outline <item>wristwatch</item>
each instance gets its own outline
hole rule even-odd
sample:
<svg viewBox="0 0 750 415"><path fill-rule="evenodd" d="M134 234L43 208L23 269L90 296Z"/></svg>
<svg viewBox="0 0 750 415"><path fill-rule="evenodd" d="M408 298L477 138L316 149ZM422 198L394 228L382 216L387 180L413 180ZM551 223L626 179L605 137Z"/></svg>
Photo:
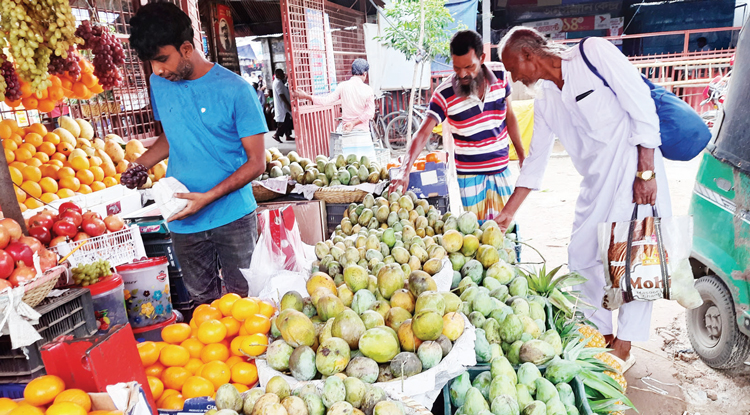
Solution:
<svg viewBox="0 0 750 415"><path fill-rule="evenodd" d="M655 178L655 172L652 170L647 170L643 171L639 171L636 173L636 177L641 179L644 181L649 181Z"/></svg>

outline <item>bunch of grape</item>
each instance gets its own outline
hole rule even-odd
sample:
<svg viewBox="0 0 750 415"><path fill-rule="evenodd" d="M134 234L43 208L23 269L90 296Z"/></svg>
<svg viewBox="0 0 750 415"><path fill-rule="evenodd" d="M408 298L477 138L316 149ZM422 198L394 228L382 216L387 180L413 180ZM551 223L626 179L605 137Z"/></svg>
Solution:
<svg viewBox="0 0 750 415"><path fill-rule="evenodd" d="M6 85L4 94L6 98L12 101L16 101L22 98L21 87L21 83L15 70L13 63L9 61L5 54L0 54L0 60L2 60L2 64L0 64L0 73Z"/></svg>
<svg viewBox="0 0 750 415"><path fill-rule="evenodd" d="M85 287L99 282L99 280L112 274L110 265L108 261L102 260L101 259L91 264L82 264L72 269L74 284Z"/></svg>
<svg viewBox="0 0 750 415"><path fill-rule="evenodd" d="M5 35L8 42L10 51L16 62L16 69L20 78L29 83L33 91L42 91L51 85L48 75L47 68L52 50L47 45L44 35L48 30L43 26L44 22L38 20L29 14L29 10L34 10L25 2L18 2L11 0L0 0L0 10L1 22L3 29L8 31Z"/></svg>
<svg viewBox="0 0 750 415"><path fill-rule="evenodd" d="M67 52L67 57L56 55L52 56L48 68L50 74L55 75L62 75L67 72L72 79L78 79L81 71L79 64L80 58L76 52L75 47L71 46Z"/></svg>
<svg viewBox="0 0 750 415"><path fill-rule="evenodd" d="M101 26L91 26L90 21L83 21L79 26L75 32L84 42L82 48L91 50L94 55L93 63L94 67L94 74L99 80L99 82L104 89L111 89L118 86L122 78L117 65L123 65L125 61L124 52L121 44L119 40L105 28Z"/></svg>
<svg viewBox="0 0 750 415"><path fill-rule="evenodd" d="M40 22L45 29L43 35L46 44L52 48L53 55L66 59L70 51L80 41L75 34L76 29L75 20L69 0L26 0L28 15L37 22Z"/></svg>
<svg viewBox="0 0 750 415"><path fill-rule="evenodd" d="M144 185L148 179L148 169L144 166L140 164L136 163L130 163L127 170L121 174L121 184L131 189L138 188Z"/></svg>

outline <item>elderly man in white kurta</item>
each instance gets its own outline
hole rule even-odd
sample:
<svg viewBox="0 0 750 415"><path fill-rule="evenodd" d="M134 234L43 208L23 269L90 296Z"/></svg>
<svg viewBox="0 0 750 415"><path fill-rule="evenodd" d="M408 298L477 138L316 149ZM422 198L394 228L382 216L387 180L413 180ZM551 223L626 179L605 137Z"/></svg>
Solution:
<svg viewBox="0 0 750 415"><path fill-rule="evenodd" d="M556 135L564 146L577 170L583 177L576 206L574 225L568 250L569 268L582 274L588 281L578 288L589 303L598 307L586 314L599 328L616 356L627 362L624 369L631 366L630 345L631 341L647 341L649 336L652 302L633 302L622 305L619 311L617 335L613 330L612 312L601 307L605 284L603 267L598 248L597 231L598 223L629 220L636 202L642 205L655 204L661 216L671 216L671 205L660 146L659 121L649 89L638 71L616 47L604 39L590 38L583 45L588 59L607 82L608 88L586 65L577 46L567 49L549 42L535 30L527 28L513 28L501 42L502 61L514 80L533 86L540 79L534 112L534 131L529 155L524 163L513 194L500 215L501 226L506 226L531 190L539 190ZM642 206L639 211L641 217L651 213L651 206Z"/></svg>

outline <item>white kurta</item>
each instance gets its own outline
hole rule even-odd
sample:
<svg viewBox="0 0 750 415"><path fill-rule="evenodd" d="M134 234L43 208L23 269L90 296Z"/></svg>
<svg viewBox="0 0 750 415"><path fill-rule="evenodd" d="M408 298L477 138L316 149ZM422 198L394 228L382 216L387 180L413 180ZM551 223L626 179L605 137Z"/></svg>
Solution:
<svg viewBox="0 0 750 415"><path fill-rule="evenodd" d="M603 270L597 240L598 223L629 220L633 210L633 185L637 168L637 146L656 149L654 158L657 187L657 206L660 216L671 216L671 205L662 156L658 148L661 143L658 118L649 88L643 81L640 74L614 45L604 39L592 38L585 42L586 56L608 82L610 89L588 68L581 56L577 45L563 52L562 73L564 84L562 91L551 81L543 81L535 103L534 133L529 152L515 186L539 190L554 141L554 135L558 137L568 153L576 169L583 177L577 202L573 229L568 250L570 269L584 274L590 281L580 289L590 302L599 307L604 290ZM648 323L642 329L643 323L631 315L629 327L623 327L621 316L618 337L624 340L642 341L648 339ZM593 319L604 334L611 334L611 313L600 308ZM651 303L630 303L621 308L620 315L631 309L649 322ZM649 212L651 208L641 207L641 216Z"/></svg>

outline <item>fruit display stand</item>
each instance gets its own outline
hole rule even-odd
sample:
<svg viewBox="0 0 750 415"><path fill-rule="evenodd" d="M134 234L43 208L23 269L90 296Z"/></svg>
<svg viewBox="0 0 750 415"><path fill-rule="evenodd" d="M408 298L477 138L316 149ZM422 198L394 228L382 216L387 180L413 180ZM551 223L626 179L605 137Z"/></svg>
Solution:
<svg viewBox="0 0 750 415"><path fill-rule="evenodd" d="M56 210L64 203L71 202L75 204L85 211L92 211L104 217L109 215L116 214L123 216L136 211L142 208L141 195L139 191L127 188L121 185L118 185L88 194L79 194L68 198L51 201L48 207L42 207L35 209L30 209L24 212L24 217L29 218L42 210L51 208Z"/></svg>
<svg viewBox="0 0 750 415"><path fill-rule="evenodd" d="M89 289L68 289L61 296L49 297L34 308L40 315L37 323L32 326L41 335L42 339L25 348L25 352L20 349L12 349L10 335L3 335L0 339L0 384L13 383L26 383L32 379L45 374L45 366L42 360L41 348L61 336L71 336L75 338L87 337L96 333L97 329L92 300Z"/></svg>

